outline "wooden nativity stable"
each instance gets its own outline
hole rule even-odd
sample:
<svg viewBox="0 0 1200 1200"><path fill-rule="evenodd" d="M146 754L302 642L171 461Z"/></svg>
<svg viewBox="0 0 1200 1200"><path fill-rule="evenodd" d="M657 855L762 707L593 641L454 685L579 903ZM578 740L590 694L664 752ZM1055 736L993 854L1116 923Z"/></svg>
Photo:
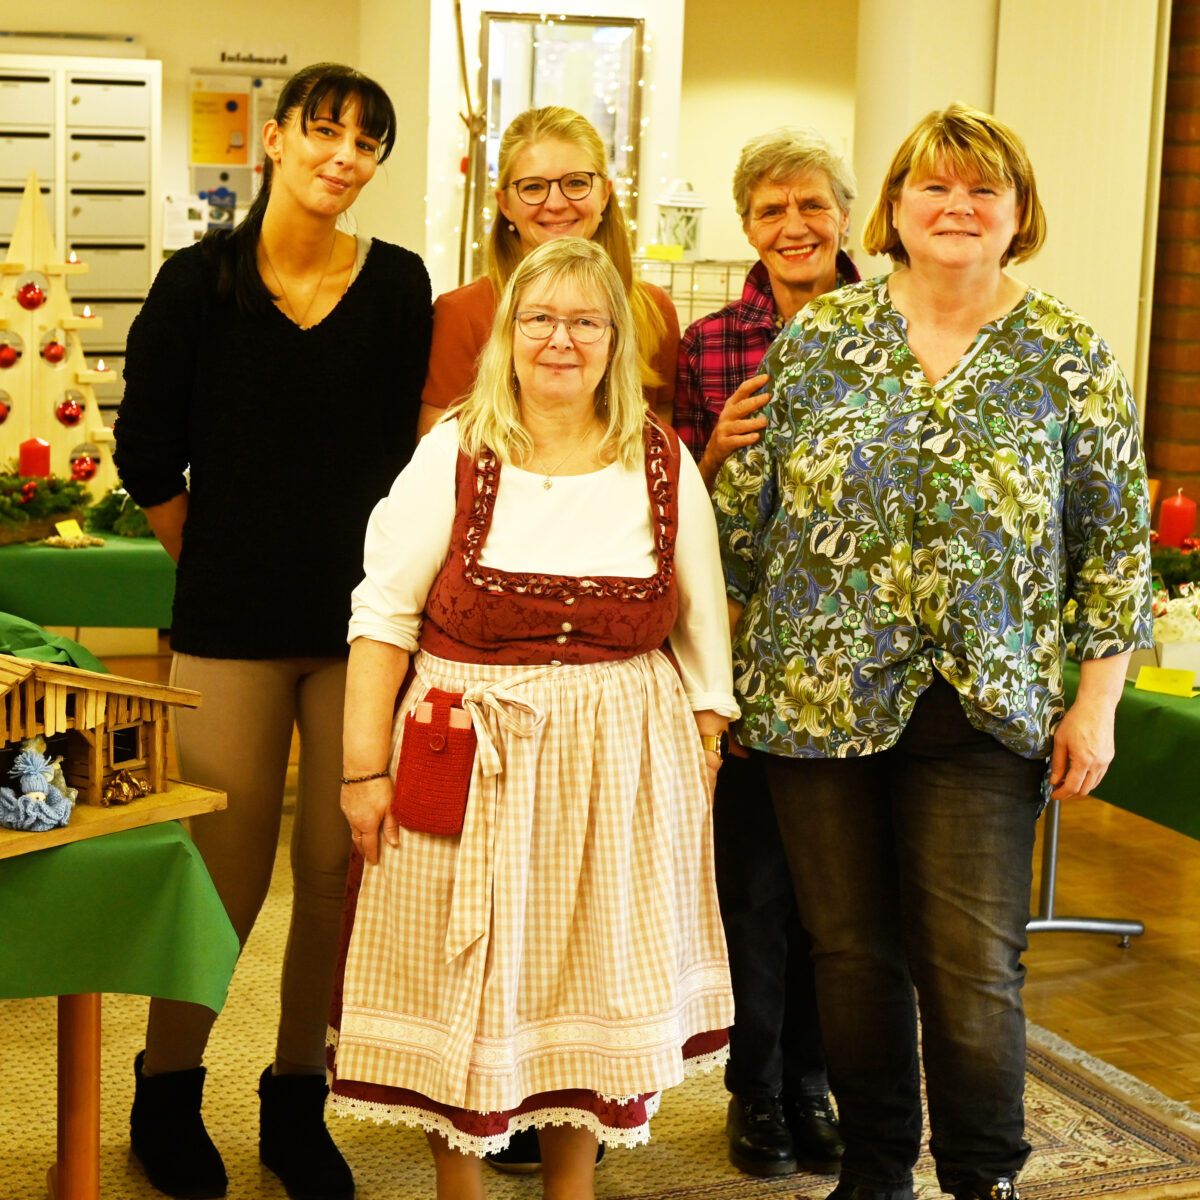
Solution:
<svg viewBox="0 0 1200 1200"><path fill-rule="evenodd" d="M202 697L197 692L59 665L0 655L0 784L9 782L8 771L24 739L40 734L46 738L48 756L62 756L63 773L69 786L78 789L77 804L102 805L105 785L122 769L147 780L153 794L167 789L167 715L169 706L197 707Z"/></svg>

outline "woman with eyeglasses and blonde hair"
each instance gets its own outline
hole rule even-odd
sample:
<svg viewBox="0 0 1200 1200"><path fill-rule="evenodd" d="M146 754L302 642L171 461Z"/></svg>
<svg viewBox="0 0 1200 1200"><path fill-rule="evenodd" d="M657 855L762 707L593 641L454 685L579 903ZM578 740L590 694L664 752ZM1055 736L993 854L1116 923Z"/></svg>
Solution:
<svg viewBox="0 0 1200 1200"><path fill-rule="evenodd" d="M489 334L498 300L516 267L531 249L563 235L591 239L605 249L616 268L630 301L637 338L639 373L647 405L665 418L670 418L680 331L672 301L660 287L634 280L628 226L613 187L604 145L594 126L578 113L564 107L550 106L523 112L506 129L500 143L496 197L498 210L487 243L487 275L439 297L434 306L434 334L419 426L423 435L452 403L467 396L475 377L478 356Z"/></svg>
<svg viewBox="0 0 1200 1200"><path fill-rule="evenodd" d="M505 289L471 394L428 434L369 523L364 580L355 593L346 707L344 809L361 853L351 864L352 915L330 1061L335 1112L422 1127L435 1157L439 1200L470 1200L483 1195L482 1156L506 1146L515 1131L536 1130L541 1140L545 1197L588 1200L598 1143L631 1146L646 1140L659 1093L693 1068L723 1061L733 1006L713 873L709 809L720 740L733 706L726 607L711 506L694 461L644 406L633 318L622 278L596 243L563 237L523 257ZM668 636L678 670L661 649Z"/></svg>
<svg viewBox="0 0 1200 1200"><path fill-rule="evenodd" d="M958 104L925 116L896 152L862 236L865 249L892 257L892 274L825 293L799 312L766 356L771 395L761 440L726 460L714 491L731 609L738 613L733 666L743 713L737 737L762 756L805 927L810 932L822 1032L845 1148L836 1200L910 1200L922 1133L921 1066L939 1186L957 1200L1017 1200L1016 1177L1031 1151L1024 1135L1025 1020L1021 997L1036 820L1045 802L1094 790L1112 758L1114 717L1130 652L1151 642L1147 487L1133 396L1111 350L1087 322L1055 298L1021 281L1009 267L1037 253L1046 231L1031 164L1019 136L992 115ZM1069 643L1080 662L1080 688L1067 706L1062 665Z"/></svg>

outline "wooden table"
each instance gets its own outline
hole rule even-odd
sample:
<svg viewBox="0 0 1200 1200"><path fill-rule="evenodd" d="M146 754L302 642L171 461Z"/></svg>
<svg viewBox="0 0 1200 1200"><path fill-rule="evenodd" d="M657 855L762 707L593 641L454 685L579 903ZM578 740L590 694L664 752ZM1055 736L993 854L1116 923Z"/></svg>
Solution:
<svg viewBox="0 0 1200 1200"><path fill-rule="evenodd" d="M0 863L0 905L8 918L0 944L0 998L58 995L58 1105L57 1160L49 1174L50 1194L58 1200L99 1200L100 995L107 991L186 1000L221 1010L239 951L237 939L198 852L176 820L127 827L139 814L130 807L92 811L113 814L110 824L119 831L102 833L103 819L93 819L88 835L66 844L6 856ZM195 812L197 803L223 808L223 793L178 785L177 807ZM134 803L154 802L160 814L171 801L172 791ZM12 839L54 836L1 831L10 847Z"/></svg>

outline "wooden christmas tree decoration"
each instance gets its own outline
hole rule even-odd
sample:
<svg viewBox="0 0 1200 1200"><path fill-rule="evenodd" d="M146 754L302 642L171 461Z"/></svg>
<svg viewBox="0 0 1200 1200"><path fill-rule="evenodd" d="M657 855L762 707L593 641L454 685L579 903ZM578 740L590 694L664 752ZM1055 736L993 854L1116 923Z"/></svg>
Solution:
<svg viewBox="0 0 1200 1200"><path fill-rule="evenodd" d="M49 474L86 483L96 497L117 484L112 433L103 423L92 384L114 380L116 373L88 366L77 330L102 327L100 317L75 314L66 285L67 276L87 273L87 264L60 259L34 172L30 173L5 262L0 265L0 470L15 470L20 474Z"/></svg>

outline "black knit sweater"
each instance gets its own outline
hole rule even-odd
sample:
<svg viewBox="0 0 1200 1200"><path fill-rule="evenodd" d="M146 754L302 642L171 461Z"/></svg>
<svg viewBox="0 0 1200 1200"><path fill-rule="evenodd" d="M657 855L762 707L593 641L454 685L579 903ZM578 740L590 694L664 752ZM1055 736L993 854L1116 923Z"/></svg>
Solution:
<svg viewBox="0 0 1200 1200"><path fill-rule="evenodd" d="M429 278L418 255L388 243L374 240L360 272L331 314L313 328L303 331L274 307L248 314L215 293L216 267L210 248L200 244L176 253L164 264L128 337L124 397L116 427L116 464L127 490L143 507L163 503L185 490L184 469L190 465L190 497L174 600L172 647L181 652L220 659L345 655L350 593L362 577L363 538L369 513L411 456L431 334L431 298Z"/></svg>

